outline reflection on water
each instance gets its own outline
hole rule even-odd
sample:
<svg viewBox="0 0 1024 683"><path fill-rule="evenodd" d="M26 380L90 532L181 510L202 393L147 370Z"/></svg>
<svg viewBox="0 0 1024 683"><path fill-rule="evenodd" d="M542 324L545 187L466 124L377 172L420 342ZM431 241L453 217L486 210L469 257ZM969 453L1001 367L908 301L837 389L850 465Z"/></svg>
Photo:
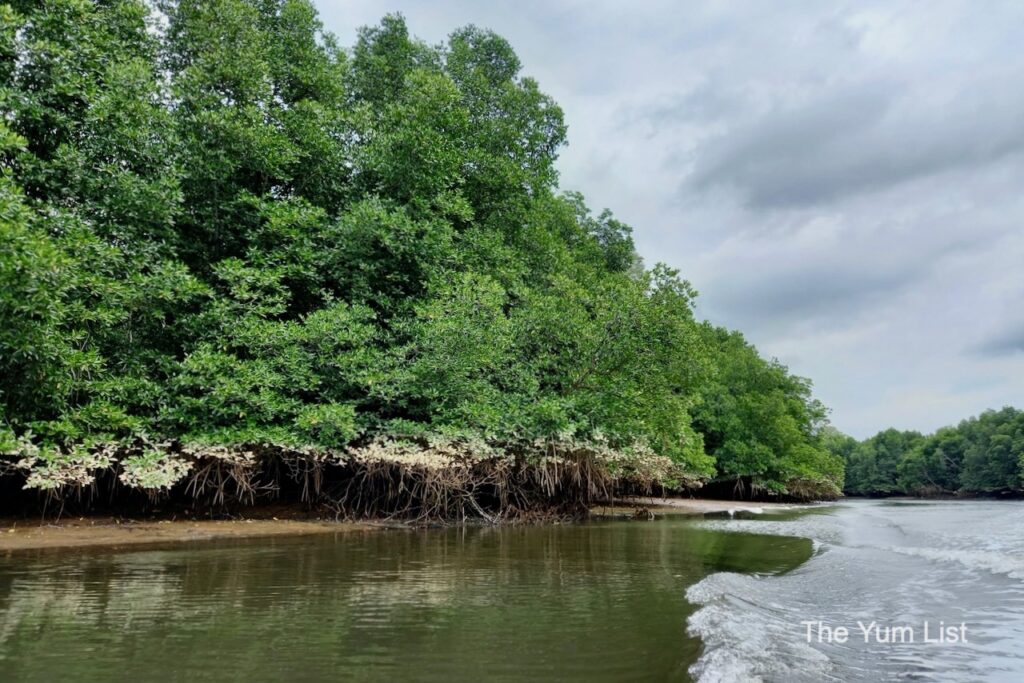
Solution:
<svg viewBox="0 0 1024 683"><path fill-rule="evenodd" d="M686 589L717 571L762 576L789 572L812 556L811 540L702 528L698 522L677 518L650 522L606 522L583 525L347 533L331 536L220 542L145 551L14 554L0 558L0 679L5 681L214 680L444 680L646 680L685 679L701 651L701 641L687 633L687 620L695 608L686 599Z"/></svg>

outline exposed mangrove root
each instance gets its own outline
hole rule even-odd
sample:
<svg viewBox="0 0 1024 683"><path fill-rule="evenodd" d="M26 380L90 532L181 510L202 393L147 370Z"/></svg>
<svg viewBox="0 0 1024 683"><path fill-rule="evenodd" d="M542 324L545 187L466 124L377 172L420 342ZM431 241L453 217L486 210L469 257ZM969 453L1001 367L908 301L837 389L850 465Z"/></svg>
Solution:
<svg viewBox="0 0 1024 683"><path fill-rule="evenodd" d="M22 507L32 498L44 508L58 513L70 504L78 512L118 506L144 509L169 504L216 512L273 502L297 502L331 511L337 518L382 518L424 523L480 521L490 523L584 516L593 502L613 498L618 490L648 494L656 488L694 484L671 461L645 450L614 451L601 444L554 441L494 444L472 439L425 438L380 438L343 451L263 444L229 447L162 442L98 448L57 457L34 450L0 458L0 479L8 491L16 480Z"/></svg>

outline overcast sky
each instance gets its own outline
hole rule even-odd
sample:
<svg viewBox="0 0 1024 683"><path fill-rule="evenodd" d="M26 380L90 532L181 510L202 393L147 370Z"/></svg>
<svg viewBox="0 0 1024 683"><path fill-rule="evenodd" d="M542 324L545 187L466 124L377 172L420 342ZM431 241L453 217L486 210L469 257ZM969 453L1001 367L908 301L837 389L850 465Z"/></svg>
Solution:
<svg viewBox="0 0 1024 683"><path fill-rule="evenodd" d="M680 269L700 292L699 315L742 332L762 350L814 381L816 395L831 407L834 425L860 438L890 426L929 431L985 410L1011 404L1024 409L1024 2L663 2L579 0L404 2L318 0L325 24L346 46L353 43L357 26L377 22L386 11L402 11L412 33L432 44L440 42L456 27L470 23L493 29L511 42L529 74L563 106L570 142L561 157L562 188L582 191L593 209L607 207L634 228L637 246L648 265L660 260Z"/></svg>

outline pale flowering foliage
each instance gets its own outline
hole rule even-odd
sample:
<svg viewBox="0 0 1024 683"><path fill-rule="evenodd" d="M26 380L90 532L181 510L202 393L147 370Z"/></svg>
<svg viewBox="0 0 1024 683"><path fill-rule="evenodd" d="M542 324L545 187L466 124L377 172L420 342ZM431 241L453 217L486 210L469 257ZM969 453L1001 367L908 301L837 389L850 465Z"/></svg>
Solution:
<svg viewBox="0 0 1024 683"><path fill-rule="evenodd" d="M111 470L122 485L152 493L167 492L189 477L202 479L211 467L229 467L242 482L276 459L284 463L293 479L330 471L350 473L376 466L392 466L410 475L433 477L450 473L461 481L479 471L482 478L493 472L511 472L523 467L553 482L568 472L584 473L609 485L624 484L677 488L700 484L679 463L654 451L645 441L613 446L599 431L584 439L570 432L535 440L495 441L474 433L412 435L387 434L343 450L269 443L221 445L143 441L140 445L108 444L78 446L66 452L41 448L26 438L5 449L0 465L9 473L20 472L25 476L24 488L45 491L59 496L63 490L93 486L100 471ZM313 489L319 490L319 479Z"/></svg>
<svg viewBox="0 0 1024 683"><path fill-rule="evenodd" d="M613 478L645 486L657 485L671 487L699 485L702 480L687 472L684 467L667 456L658 454L648 443L638 440L625 447L612 447L603 433L597 432L586 440L567 433L548 439L537 439L530 443L527 452L531 461L540 466L568 464L587 459L604 468Z"/></svg>
<svg viewBox="0 0 1024 683"><path fill-rule="evenodd" d="M655 485L677 487L681 485L698 486L702 480L688 473L684 468L667 456L657 454L646 443L638 442L627 449L611 451L603 456L603 461L613 476L647 486Z"/></svg>
<svg viewBox="0 0 1024 683"><path fill-rule="evenodd" d="M476 462L500 460L514 461L518 459L529 465L542 468L576 465L585 460L606 470L614 478L646 486L655 485L665 486L696 485L699 481L686 473L682 466L666 456L657 454L648 444L638 441L625 448L613 448L602 434L598 433L587 439L580 439L570 434L561 434L556 437L515 444L494 444L480 437L463 437L455 438L435 436L420 440L381 437L363 446L349 449L348 454L356 464L389 463L413 469L440 470L462 467Z"/></svg>
<svg viewBox="0 0 1024 683"><path fill-rule="evenodd" d="M183 445L181 449L182 453L194 459L210 459L223 461L235 465L255 465L257 461L257 455L255 450L239 446L223 445L211 445L190 443Z"/></svg>
<svg viewBox="0 0 1024 683"><path fill-rule="evenodd" d="M386 463L417 469L440 470L463 466L475 461L486 460L502 457L504 453L481 438L475 437L454 438L438 436L432 436L419 441L386 437L380 437L363 446L348 449L348 455L354 463L363 464Z"/></svg>
<svg viewBox="0 0 1024 683"><path fill-rule="evenodd" d="M192 469L192 462L183 460L168 453L150 449L141 454L124 458L121 463L122 469L118 479L125 485L146 490L168 490L185 476Z"/></svg>
<svg viewBox="0 0 1024 683"><path fill-rule="evenodd" d="M113 449L102 447L90 450L83 447L77 447L69 453L62 453L37 449L23 456L16 464L16 468L29 471L24 488L54 491L69 487L87 487L95 483L96 473L112 466L117 461L113 456Z"/></svg>

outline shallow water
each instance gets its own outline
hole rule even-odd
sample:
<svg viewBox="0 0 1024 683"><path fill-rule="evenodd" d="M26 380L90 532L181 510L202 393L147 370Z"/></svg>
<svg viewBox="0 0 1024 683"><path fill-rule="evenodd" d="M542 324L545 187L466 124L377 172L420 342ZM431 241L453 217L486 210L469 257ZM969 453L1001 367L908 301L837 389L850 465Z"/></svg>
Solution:
<svg viewBox="0 0 1024 683"><path fill-rule="evenodd" d="M0 681L212 680L569 680L685 680L700 651L700 640L686 633L686 619L695 609L685 598L686 589L713 572L779 573L795 567L812 555L810 540L701 529L694 522L677 518L648 522L625 521L518 528L372 532L309 537L208 543L134 552L57 552L0 557Z"/></svg>
<svg viewBox="0 0 1024 683"><path fill-rule="evenodd" d="M611 521L579 525L353 533L298 538L213 542L129 552L75 551L0 555L0 681L275 680L705 680L1024 680L1024 504L962 501L939 503L855 501L740 519L663 518L653 522ZM968 644L861 643L854 626L859 618L885 624L966 623ZM807 642L803 620L820 620L825 624L851 626L851 643Z"/></svg>

